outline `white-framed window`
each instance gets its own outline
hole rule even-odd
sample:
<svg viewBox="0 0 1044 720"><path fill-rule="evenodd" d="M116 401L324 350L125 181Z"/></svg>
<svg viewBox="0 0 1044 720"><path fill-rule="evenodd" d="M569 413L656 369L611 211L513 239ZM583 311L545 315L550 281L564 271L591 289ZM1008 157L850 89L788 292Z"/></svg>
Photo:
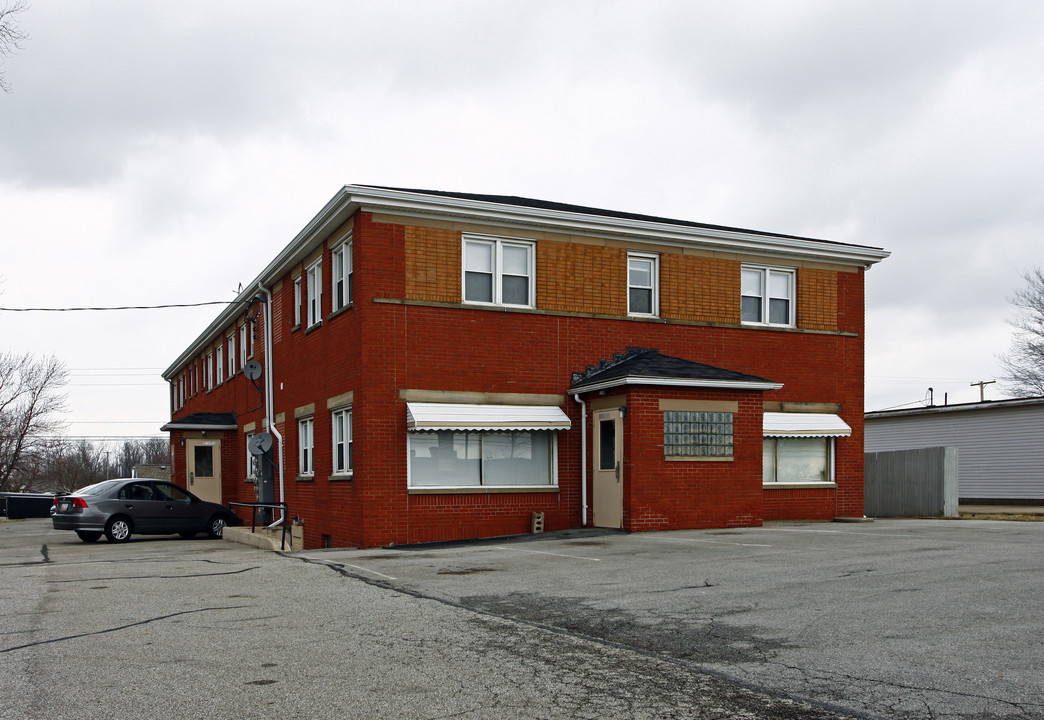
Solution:
<svg viewBox="0 0 1044 720"><path fill-rule="evenodd" d="M247 480L256 480L260 478L261 472L261 468L262 456L252 454L249 450L250 442L256 433L250 432L245 435L246 441L246 456Z"/></svg>
<svg viewBox="0 0 1044 720"><path fill-rule="evenodd" d="M252 347L248 350L247 340L248 332L248 323L244 322L244 324L239 327L239 346L242 357L240 359L240 368L244 367L249 356L252 355Z"/></svg>
<svg viewBox="0 0 1044 720"><path fill-rule="evenodd" d="M628 265L627 269L628 285L628 314L639 316L658 316L659 312L658 303L658 271L659 259L657 255L642 253L628 253Z"/></svg>
<svg viewBox="0 0 1044 720"><path fill-rule="evenodd" d="M294 326L297 327L301 325L302 313L302 280L300 276L294 279L293 291L294 293Z"/></svg>
<svg viewBox="0 0 1044 720"><path fill-rule="evenodd" d="M529 241L479 236L465 236L463 242L463 300L468 303L473 303L527 307L534 307L535 283L535 243Z"/></svg>
<svg viewBox="0 0 1044 720"><path fill-rule="evenodd" d="M732 412L682 411L663 411L664 445L664 457L719 458L733 458L734 418Z"/></svg>
<svg viewBox="0 0 1044 720"><path fill-rule="evenodd" d="M318 260L306 270L307 317L308 328L321 322L322 318L321 311L322 289L322 260Z"/></svg>
<svg viewBox="0 0 1044 720"><path fill-rule="evenodd" d="M210 391L214 386L214 372L213 353L209 351L206 356L205 364L204 385L204 390Z"/></svg>
<svg viewBox="0 0 1044 720"><path fill-rule="evenodd" d="M793 269L750 266L744 265L741 270L741 318L743 323L785 326L793 326L795 322L795 273Z"/></svg>
<svg viewBox="0 0 1044 720"><path fill-rule="evenodd" d="M229 379L235 375L236 369L236 353L235 334L231 333L226 337L227 351L227 367Z"/></svg>
<svg viewBox="0 0 1044 720"><path fill-rule="evenodd" d="M298 474L304 476L309 476L314 475L314 421L312 417L303 418L298 421L298 437L299 459Z"/></svg>
<svg viewBox="0 0 1044 720"><path fill-rule="evenodd" d="M352 408L341 408L332 412L332 470L334 475L352 475L353 469Z"/></svg>
<svg viewBox="0 0 1044 720"><path fill-rule="evenodd" d="M353 301L353 280L352 237L350 233L345 239L332 253L332 274L333 310L337 310L350 305Z"/></svg>
<svg viewBox="0 0 1044 720"><path fill-rule="evenodd" d="M764 437L763 442L763 484L789 484L830 483L834 482L833 465L835 441L833 437Z"/></svg>
<svg viewBox="0 0 1044 720"><path fill-rule="evenodd" d="M426 431L409 433L409 486L414 487L544 487L557 485L557 432L544 430L491 432L471 431Z"/></svg>
<svg viewBox="0 0 1044 720"><path fill-rule="evenodd" d="M219 344L215 349L215 364L216 384L219 385L223 383L224 379L223 372L224 374L224 354L223 345Z"/></svg>

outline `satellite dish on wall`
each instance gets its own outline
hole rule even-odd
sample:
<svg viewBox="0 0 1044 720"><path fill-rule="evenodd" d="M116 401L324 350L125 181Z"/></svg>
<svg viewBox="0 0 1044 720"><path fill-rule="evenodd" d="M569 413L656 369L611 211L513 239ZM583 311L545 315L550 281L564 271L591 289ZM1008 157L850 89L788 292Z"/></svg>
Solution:
<svg viewBox="0 0 1044 720"><path fill-rule="evenodd" d="M262 374L263 368L259 362L255 360L250 360L244 365L243 370L245 376L251 380L257 380Z"/></svg>
<svg viewBox="0 0 1044 720"><path fill-rule="evenodd" d="M271 434L267 432L262 432L252 436L248 442L248 452L252 455L259 456L271 449L273 443L273 439Z"/></svg>

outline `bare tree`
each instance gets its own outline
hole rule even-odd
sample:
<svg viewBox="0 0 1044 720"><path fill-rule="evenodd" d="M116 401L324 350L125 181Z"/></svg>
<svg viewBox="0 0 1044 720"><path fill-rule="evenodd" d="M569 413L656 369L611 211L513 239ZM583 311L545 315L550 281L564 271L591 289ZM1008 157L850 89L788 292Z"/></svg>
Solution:
<svg viewBox="0 0 1044 720"><path fill-rule="evenodd" d="M21 48L21 43L27 36L16 25L16 15L28 9L28 0L11 0L0 5L0 63L4 58L12 56L15 51ZM9 84L4 77L3 73L0 73L0 90L9 93L11 89Z"/></svg>
<svg viewBox="0 0 1044 720"><path fill-rule="evenodd" d="M1005 392L1012 397L1019 397L1044 395L1044 273L1039 266L1023 275L1027 286L1015 292L1009 300L1018 310L1015 319L1009 322L1015 329L1015 336L1007 352L999 357L1004 371Z"/></svg>
<svg viewBox="0 0 1044 720"><path fill-rule="evenodd" d="M65 410L66 396L59 391L67 382L68 373L63 363L53 356L37 360L29 354L0 353L0 491L10 490L17 484L25 484L36 455L44 450L47 441L46 436L54 433L65 425L60 416Z"/></svg>

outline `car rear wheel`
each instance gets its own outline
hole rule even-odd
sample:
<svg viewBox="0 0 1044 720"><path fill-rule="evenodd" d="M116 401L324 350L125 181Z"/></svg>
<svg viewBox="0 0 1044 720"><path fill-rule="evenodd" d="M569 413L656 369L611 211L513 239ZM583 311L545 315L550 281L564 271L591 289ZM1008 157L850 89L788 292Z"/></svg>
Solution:
<svg viewBox="0 0 1044 720"><path fill-rule="evenodd" d="M181 538L186 539L190 539L195 537L197 533L194 531L182 531L178 533Z"/></svg>
<svg viewBox="0 0 1044 720"><path fill-rule="evenodd" d="M130 538L132 531L130 520L122 516L118 516L110 519L105 525L105 534L108 541L112 543L117 543L126 542Z"/></svg>
<svg viewBox="0 0 1044 720"><path fill-rule="evenodd" d="M227 518L219 513L210 518L207 525L207 533L209 537L217 539L222 538L224 529L227 523Z"/></svg>
<svg viewBox="0 0 1044 720"><path fill-rule="evenodd" d="M92 543L97 541L103 533L95 531L75 531L80 540L87 543Z"/></svg>

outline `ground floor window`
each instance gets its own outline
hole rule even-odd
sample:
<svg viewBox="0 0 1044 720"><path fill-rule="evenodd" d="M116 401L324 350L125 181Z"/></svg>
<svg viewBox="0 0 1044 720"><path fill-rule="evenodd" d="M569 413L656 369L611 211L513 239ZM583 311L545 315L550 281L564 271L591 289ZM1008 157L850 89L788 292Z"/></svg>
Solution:
<svg viewBox="0 0 1044 720"><path fill-rule="evenodd" d="M298 474L304 476L309 476L314 474L313 460L313 454L314 422L312 417L299 420L298 427L299 463Z"/></svg>
<svg viewBox="0 0 1044 720"><path fill-rule="evenodd" d="M349 475L353 472L352 433L352 409L341 409L332 412L333 448L333 474Z"/></svg>
<svg viewBox="0 0 1044 720"><path fill-rule="evenodd" d="M714 458L731 458L733 454L733 412L676 411L663 411L664 455L670 457Z"/></svg>
<svg viewBox="0 0 1044 720"><path fill-rule="evenodd" d="M409 483L411 487L473 487L486 486L513 487L551 486L556 483L555 462L556 434L550 431L488 431L443 431L413 432L409 434L410 475Z"/></svg>
<svg viewBox="0 0 1044 720"><path fill-rule="evenodd" d="M774 483L808 483L833 482L831 454L833 449L833 438L819 437L766 437L763 441L763 480L765 484Z"/></svg>

